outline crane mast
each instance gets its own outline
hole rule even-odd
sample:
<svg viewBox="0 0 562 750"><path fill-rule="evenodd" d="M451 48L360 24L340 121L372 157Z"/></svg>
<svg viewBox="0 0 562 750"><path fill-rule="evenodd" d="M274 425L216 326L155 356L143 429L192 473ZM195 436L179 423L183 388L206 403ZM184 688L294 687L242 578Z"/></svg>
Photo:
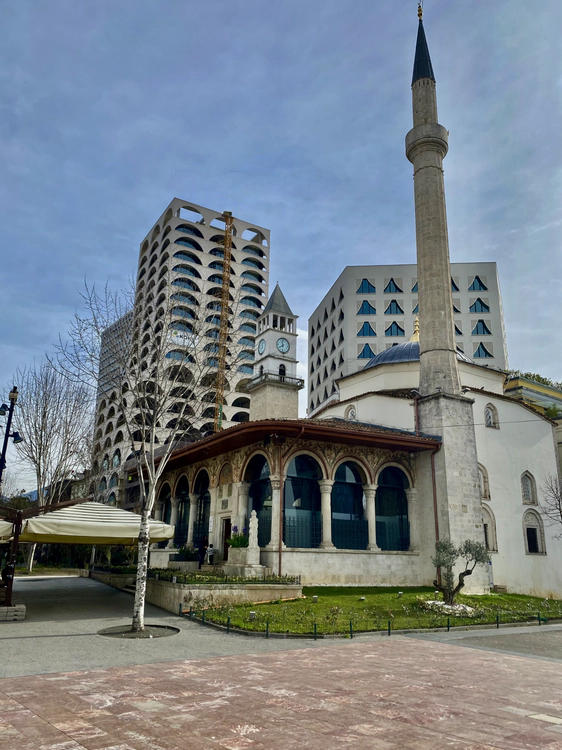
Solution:
<svg viewBox="0 0 562 750"><path fill-rule="evenodd" d="M225 211L223 215L225 223L224 246L224 257L221 300L218 359L218 364L216 384L216 393L214 423L214 431L216 432L222 429L223 408L226 376L226 360L228 336L231 264L232 232L233 218L231 212Z"/></svg>

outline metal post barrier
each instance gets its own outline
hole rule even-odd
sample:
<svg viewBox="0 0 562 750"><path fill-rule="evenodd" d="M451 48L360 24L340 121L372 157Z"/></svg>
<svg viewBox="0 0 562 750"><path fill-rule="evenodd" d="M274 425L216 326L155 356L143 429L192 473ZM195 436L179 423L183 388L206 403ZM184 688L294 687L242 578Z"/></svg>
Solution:
<svg viewBox="0 0 562 750"><path fill-rule="evenodd" d="M178 616L181 618L183 615L183 606L181 602L179 603L179 607Z"/></svg>
<svg viewBox="0 0 562 750"><path fill-rule="evenodd" d="M500 625L500 616L498 613L496 616L496 628L499 629Z"/></svg>
<svg viewBox="0 0 562 750"><path fill-rule="evenodd" d="M202 615L201 620L203 625L205 622L205 609L202 609Z"/></svg>
<svg viewBox="0 0 562 750"><path fill-rule="evenodd" d="M447 632L450 632L450 617L448 617L447 620Z"/></svg>
<svg viewBox="0 0 562 750"><path fill-rule="evenodd" d="M190 606L189 611L189 619L192 620L193 620L193 608L194 607Z"/></svg>
<svg viewBox="0 0 562 750"><path fill-rule="evenodd" d="M538 618L538 625L541 626L541 618L540 613L539 611L537 616Z"/></svg>
<svg viewBox="0 0 562 750"><path fill-rule="evenodd" d="M315 640L317 640L317 626L316 621L313 625L314 639Z"/></svg>
<svg viewBox="0 0 562 750"><path fill-rule="evenodd" d="M266 639L270 638L269 637L269 621L266 621Z"/></svg>
<svg viewBox="0 0 562 750"><path fill-rule="evenodd" d="M389 619L388 624L388 636L392 635L391 634L391 622Z"/></svg>
<svg viewBox="0 0 562 750"><path fill-rule="evenodd" d="M227 619L227 635L230 631L231 620L230 616Z"/></svg>
<svg viewBox="0 0 562 750"><path fill-rule="evenodd" d="M349 624L350 637L352 640L353 636L353 624L351 620Z"/></svg>

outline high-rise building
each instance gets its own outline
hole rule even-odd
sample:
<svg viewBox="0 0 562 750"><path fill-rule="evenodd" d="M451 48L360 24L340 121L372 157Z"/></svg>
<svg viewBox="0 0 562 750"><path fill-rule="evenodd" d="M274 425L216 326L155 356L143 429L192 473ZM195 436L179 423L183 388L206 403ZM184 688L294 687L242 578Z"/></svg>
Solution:
<svg viewBox="0 0 562 750"><path fill-rule="evenodd" d="M135 300L135 319L141 318L138 335L145 341L158 336L165 327L165 346L158 349L162 357L170 358L170 366L188 367L192 352L199 351L207 371L206 378L214 379L218 362L222 286L225 254L224 247L225 227L224 216L220 212L174 198L140 244ZM269 230L233 216L228 333L228 348L236 351L227 369L222 416L222 428L249 420L251 396L244 387L253 377L258 319L267 305L269 284ZM123 367L123 359L119 365L119 342L130 342L133 314L129 313L104 332L100 355L100 370L94 453L95 497L99 500L115 503L119 476L119 466L129 458L136 447L128 438L123 415L116 413L115 399L111 399L111 382ZM203 396L203 407L191 421L199 436L210 434L214 430L215 394L208 390ZM163 444L167 439L166 421L162 421L157 439ZM181 392L179 387L177 408L181 410ZM170 414L170 428L175 414ZM144 355L139 347L139 358Z"/></svg>
<svg viewBox="0 0 562 750"><path fill-rule="evenodd" d="M415 320L419 316L417 264L394 265L347 266L315 309L308 322L308 407L309 413L330 398L336 390L336 379L362 369L377 353L408 340L413 333ZM451 263L451 287L454 315L456 348L479 363L500 369L507 369L507 353L501 296L496 264L492 262Z"/></svg>

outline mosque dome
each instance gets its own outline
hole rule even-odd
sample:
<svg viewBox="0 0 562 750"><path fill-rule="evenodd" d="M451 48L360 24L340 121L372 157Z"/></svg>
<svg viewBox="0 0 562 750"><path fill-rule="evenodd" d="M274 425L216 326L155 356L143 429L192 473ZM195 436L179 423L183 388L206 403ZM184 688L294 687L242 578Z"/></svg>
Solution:
<svg viewBox="0 0 562 750"><path fill-rule="evenodd" d="M418 341L409 341L402 344L395 345L383 351L376 355L365 365L364 370L370 369L385 364L395 364L415 361L419 361L420 357L420 349ZM470 358L461 351L457 350L457 358L461 361L472 364L475 364Z"/></svg>

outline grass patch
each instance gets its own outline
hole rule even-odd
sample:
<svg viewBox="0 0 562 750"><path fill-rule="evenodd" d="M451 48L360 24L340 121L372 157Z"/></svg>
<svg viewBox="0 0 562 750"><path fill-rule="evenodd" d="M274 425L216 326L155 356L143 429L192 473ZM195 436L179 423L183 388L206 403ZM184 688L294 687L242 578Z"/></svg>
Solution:
<svg viewBox="0 0 562 750"><path fill-rule="evenodd" d="M199 601L194 613L204 607L206 620L225 625L230 617L230 627L265 633L267 623L270 633L312 634L316 625L318 635L349 633L351 622L354 633L386 630L390 620L392 630L446 627L448 618L451 626L494 624L498 615L501 623L536 621L539 613L545 619L562 619L562 601L512 594L492 594L480 596L459 595L456 602L472 607L474 611L468 615L449 615L433 610L427 602L436 598L433 588L333 587L303 587L306 599L288 602L278 601L261 605L226 605L208 608L204 601ZM255 618L250 620L250 611L255 612ZM319 601L312 602L316 594Z"/></svg>

